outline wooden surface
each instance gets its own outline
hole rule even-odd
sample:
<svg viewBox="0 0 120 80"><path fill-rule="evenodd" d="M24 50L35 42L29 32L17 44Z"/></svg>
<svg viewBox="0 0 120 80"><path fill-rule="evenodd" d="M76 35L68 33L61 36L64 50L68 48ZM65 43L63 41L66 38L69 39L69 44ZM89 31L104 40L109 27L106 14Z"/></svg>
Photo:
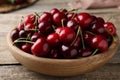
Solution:
<svg viewBox="0 0 120 80"><path fill-rule="evenodd" d="M69 8L67 4L70 0L39 0L36 4L27 8L17 11L5 14L0 14L0 80L78 80L76 79L81 80L120 80L120 46L116 54L110 62L108 63L103 67L102 67L94 72L91 72L86 74L80 75L73 77L66 77L62 78L58 77L52 77L44 75L39 74L31 71L22 66L13 58L8 49L6 39L6 35L8 31L11 27L16 25L20 20L20 17L26 15L30 13L38 12L42 12L48 10L49 10L55 7L60 8ZM112 19L109 21L111 21L116 25L117 29L118 36L120 37L120 10L115 8L110 8L108 9L88 10L79 10L82 11L86 11L92 14L95 14L96 16L100 16L104 17L106 21L112 16Z"/></svg>

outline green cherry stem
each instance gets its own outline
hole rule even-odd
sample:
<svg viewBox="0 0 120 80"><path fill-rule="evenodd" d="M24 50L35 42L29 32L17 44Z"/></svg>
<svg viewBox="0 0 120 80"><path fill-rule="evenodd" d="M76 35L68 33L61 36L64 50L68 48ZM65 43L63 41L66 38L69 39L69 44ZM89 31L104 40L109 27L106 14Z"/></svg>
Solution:
<svg viewBox="0 0 120 80"><path fill-rule="evenodd" d="M53 24L52 27L54 30L55 32L55 28L56 28Z"/></svg>
<svg viewBox="0 0 120 80"><path fill-rule="evenodd" d="M85 31L87 32L95 36L95 34L89 31Z"/></svg>
<svg viewBox="0 0 120 80"><path fill-rule="evenodd" d="M91 56L95 55L99 49L95 49L95 50L92 54Z"/></svg>
<svg viewBox="0 0 120 80"><path fill-rule="evenodd" d="M71 12L78 11L80 9L74 9L70 10L64 14L67 14Z"/></svg>
<svg viewBox="0 0 120 80"><path fill-rule="evenodd" d="M75 38L73 42L72 41L71 46L74 44L78 37L80 32L80 27L78 27L77 33Z"/></svg>
<svg viewBox="0 0 120 80"><path fill-rule="evenodd" d="M82 30L80 30L80 34L82 42L83 49L85 49L85 46L83 37Z"/></svg>
<svg viewBox="0 0 120 80"><path fill-rule="evenodd" d="M39 18L40 18L39 14L36 12L35 11L35 15Z"/></svg>
<svg viewBox="0 0 120 80"><path fill-rule="evenodd" d="M34 44L34 42L23 40L16 40L12 43L15 44L21 42L29 43Z"/></svg>
<svg viewBox="0 0 120 80"><path fill-rule="evenodd" d="M62 25L63 28L64 26L64 20L66 19L62 19L61 21Z"/></svg>

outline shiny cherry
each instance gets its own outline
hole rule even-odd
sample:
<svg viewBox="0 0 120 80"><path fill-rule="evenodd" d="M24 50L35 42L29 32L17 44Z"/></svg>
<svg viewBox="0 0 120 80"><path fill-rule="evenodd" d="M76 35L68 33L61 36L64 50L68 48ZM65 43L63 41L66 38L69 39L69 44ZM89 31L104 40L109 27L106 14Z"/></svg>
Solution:
<svg viewBox="0 0 120 80"><path fill-rule="evenodd" d="M24 29L25 22L24 24L24 22L20 22L17 27L17 28L19 31Z"/></svg>
<svg viewBox="0 0 120 80"><path fill-rule="evenodd" d="M107 39L100 35L97 35L93 37L91 41L91 45L94 49L98 49L102 52L106 51L108 48L108 44Z"/></svg>
<svg viewBox="0 0 120 80"><path fill-rule="evenodd" d="M59 38L62 42L66 43L70 43L74 41L72 40L74 40L76 35L75 34L74 30L68 27L64 27L59 34Z"/></svg>
<svg viewBox="0 0 120 80"><path fill-rule="evenodd" d="M31 48L31 50L34 56L35 55L40 57L44 57L49 53L50 49L50 46L46 40L45 38L41 38L37 39L37 40L33 45Z"/></svg>
<svg viewBox="0 0 120 80"><path fill-rule="evenodd" d="M72 28L76 33L77 30L79 25L78 24L73 18L71 21L70 19L67 23L67 27L68 27Z"/></svg>
<svg viewBox="0 0 120 80"><path fill-rule="evenodd" d="M73 44L72 46L77 47L75 48L80 48L82 43L81 42L81 38L78 36L76 40Z"/></svg>
<svg viewBox="0 0 120 80"><path fill-rule="evenodd" d="M54 8L49 12L53 15L58 12L61 12L56 8Z"/></svg>
<svg viewBox="0 0 120 80"><path fill-rule="evenodd" d="M61 12L65 14L68 12L67 9L61 8L60 11Z"/></svg>
<svg viewBox="0 0 120 80"><path fill-rule="evenodd" d="M17 28L13 30L12 29L11 36L12 41L17 40L15 39L19 38L19 30Z"/></svg>
<svg viewBox="0 0 120 80"><path fill-rule="evenodd" d="M25 25L24 29L26 30L30 30L35 29L35 25L33 23L29 23Z"/></svg>
<svg viewBox="0 0 120 80"><path fill-rule="evenodd" d="M104 27L111 35L115 35L116 33L116 28L114 24L110 22L106 22L104 23Z"/></svg>
<svg viewBox="0 0 120 80"><path fill-rule="evenodd" d="M105 23L104 19L101 17L97 17L98 22L99 22L103 24Z"/></svg>
<svg viewBox="0 0 120 80"><path fill-rule="evenodd" d="M47 39L47 42L53 46L59 46L60 44L59 35L57 33L53 33L48 35L46 41Z"/></svg>
<svg viewBox="0 0 120 80"><path fill-rule="evenodd" d="M37 17L33 14L30 14L26 16L24 21L26 25L27 24L30 23L34 23L36 18Z"/></svg>
<svg viewBox="0 0 120 80"><path fill-rule="evenodd" d="M67 16L68 20L75 19L73 18L77 15L75 13L71 12L72 13L68 13Z"/></svg>
<svg viewBox="0 0 120 80"><path fill-rule="evenodd" d="M25 45L24 43L21 47L21 50L25 51L23 52L31 53L31 50L32 44L25 43Z"/></svg>
<svg viewBox="0 0 120 80"><path fill-rule="evenodd" d="M79 52L79 56L84 57L90 56L93 52L93 50L92 49L87 47L88 48L82 49L80 49Z"/></svg>
<svg viewBox="0 0 120 80"><path fill-rule="evenodd" d="M31 41L35 42L38 38L43 37L43 34L38 33L34 33L31 37Z"/></svg>

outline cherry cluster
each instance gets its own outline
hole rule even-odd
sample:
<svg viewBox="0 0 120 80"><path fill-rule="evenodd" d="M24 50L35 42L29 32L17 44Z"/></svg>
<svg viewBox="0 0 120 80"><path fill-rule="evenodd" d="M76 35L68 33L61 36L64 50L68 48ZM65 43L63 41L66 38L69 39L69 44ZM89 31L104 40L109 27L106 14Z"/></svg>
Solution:
<svg viewBox="0 0 120 80"><path fill-rule="evenodd" d="M101 17L97 17L91 14L84 12L76 13L76 10L71 10L69 11L65 9L60 9L54 8L49 12L43 12L42 15L37 14L39 13L31 14L30 14L23 18L21 22L17 26L11 33L11 38L13 42L13 44L25 52L32 54L36 56L49 58L66 59L71 59L75 58L91 56L97 54L101 53L107 50L108 50L109 47L114 39L114 37L116 34L116 29L113 23L109 22L105 22L103 18Z"/></svg>

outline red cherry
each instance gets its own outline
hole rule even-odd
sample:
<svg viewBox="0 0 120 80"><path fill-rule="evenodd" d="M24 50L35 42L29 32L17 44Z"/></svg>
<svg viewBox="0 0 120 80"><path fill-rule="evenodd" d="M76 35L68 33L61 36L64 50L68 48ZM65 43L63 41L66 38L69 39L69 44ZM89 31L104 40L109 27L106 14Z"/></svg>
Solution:
<svg viewBox="0 0 120 80"><path fill-rule="evenodd" d="M56 8L54 8L49 12L53 15L58 12L60 11Z"/></svg>
<svg viewBox="0 0 120 80"><path fill-rule="evenodd" d="M52 49L49 55L50 58L55 58L53 59L58 58L59 58L59 51L56 49Z"/></svg>
<svg viewBox="0 0 120 80"><path fill-rule="evenodd" d="M76 40L72 46L77 47L75 48L80 48L81 44L81 38L78 36Z"/></svg>
<svg viewBox="0 0 120 80"><path fill-rule="evenodd" d="M60 26L64 26L62 24L62 20L64 20L63 23L65 26L67 19L64 13L60 12L58 12L54 14L53 17L54 24L55 24L59 27Z"/></svg>
<svg viewBox="0 0 120 80"><path fill-rule="evenodd" d="M116 28L114 24L110 22L106 22L104 23L104 27L111 35L115 35L116 33Z"/></svg>
<svg viewBox="0 0 120 80"><path fill-rule="evenodd" d="M59 28L55 29L55 32L58 34L62 31L63 27L57 27Z"/></svg>
<svg viewBox="0 0 120 80"><path fill-rule="evenodd" d="M15 39L19 38L19 30L17 28L13 30L12 29L11 36L12 41L17 40Z"/></svg>
<svg viewBox="0 0 120 80"><path fill-rule="evenodd" d="M45 21L47 22L51 22L52 18L52 15L48 12L44 12L40 17L38 20L38 23Z"/></svg>
<svg viewBox="0 0 120 80"><path fill-rule="evenodd" d="M50 49L50 46L47 42L45 38L41 38L37 39L37 40L33 45L31 48L31 50L34 56L35 55L40 57L44 57L49 53Z"/></svg>
<svg viewBox="0 0 120 80"><path fill-rule="evenodd" d="M101 17L97 17L98 22L99 22L103 24L105 23L104 19Z"/></svg>
<svg viewBox="0 0 120 80"><path fill-rule="evenodd" d="M66 9L62 8L61 7L60 12L64 13L64 14L68 12Z"/></svg>
<svg viewBox="0 0 120 80"><path fill-rule="evenodd" d="M35 29L35 25L33 23L29 23L25 25L24 29L27 30Z"/></svg>
<svg viewBox="0 0 120 80"><path fill-rule="evenodd" d="M67 27L68 27L72 28L76 33L77 30L79 25L78 24L75 20L71 19L73 20L69 20L67 23Z"/></svg>
<svg viewBox="0 0 120 80"><path fill-rule="evenodd" d="M80 24L83 28L84 30L84 28L88 28L92 21L93 21L93 17L91 17L91 15L87 13L80 13L77 15L77 19Z"/></svg>
<svg viewBox="0 0 120 80"><path fill-rule="evenodd" d="M90 56L93 52L93 50L92 49L87 47L88 48L82 49L79 50L79 55L83 57L85 57Z"/></svg>
<svg viewBox="0 0 120 80"><path fill-rule="evenodd" d="M31 37L31 41L35 42L38 38L43 37L43 35L39 33L34 33Z"/></svg>
<svg viewBox="0 0 120 80"><path fill-rule="evenodd" d="M33 14L29 14L29 15L25 17L25 22L24 20L25 24L31 23L34 23L35 22L36 16Z"/></svg>
<svg viewBox="0 0 120 80"><path fill-rule="evenodd" d="M102 52L106 51L108 48L108 44L107 39L100 35L97 35L93 37L91 42L91 46L96 49L98 49Z"/></svg>
<svg viewBox="0 0 120 80"><path fill-rule="evenodd" d="M72 29L68 27L64 27L59 34L59 37L62 42L67 43L71 43L75 38L75 33Z"/></svg>
<svg viewBox="0 0 120 80"><path fill-rule="evenodd" d="M47 42L51 44L53 46L59 46L60 44L59 35L57 33L53 33L47 36Z"/></svg>
<svg viewBox="0 0 120 80"><path fill-rule="evenodd" d="M20 22L17 27L17 28L19 31L24 29L24 24L25 26L24 22Z"/></svg>
<svg viewBox="0 0 120 80"><path fill-rule="evenodd" d="M30 44L26 43L22 45L21 50L25 51L23 52L31 53L31 50L32 44Z"/></svg>
<svg viewBox="0 0 120 80"><path fill-rule="evenodd" d="M62 45L61 48L61 53L65 59L69 59L76 58L78 54L78 50L74 47L73 46L67 47L69 46Z"/></svg>
<svg viewBox="0 0 120 80"><path fill-rule="evenodd" d="M75 13L71 12L72 13L68 13L67 16L68 20L74 19L76 15Z"/></svg>

